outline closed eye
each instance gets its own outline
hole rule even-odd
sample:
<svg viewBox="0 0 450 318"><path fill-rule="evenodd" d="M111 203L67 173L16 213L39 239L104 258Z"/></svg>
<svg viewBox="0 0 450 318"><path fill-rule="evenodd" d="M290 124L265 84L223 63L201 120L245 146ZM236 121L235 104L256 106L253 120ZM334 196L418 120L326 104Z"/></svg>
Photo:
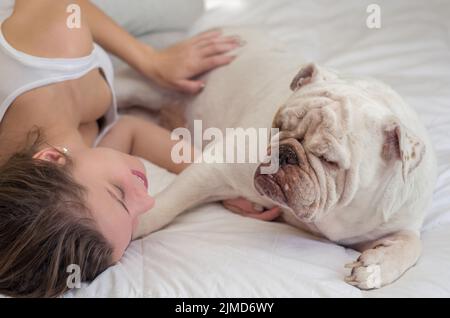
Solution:
<svg viewBox="0 0 450 318"><path fill-rule="evenodd" d="M337 169L339 168L339 164L336 162L329 160L324 156L323 155L318 157L322 162L323 163L330 167L330 168Z"/></svg>
<svg viewBox="0 0 450 318"><path fill-rule="evenodd" d="M120 196L118 196L108 189L107 190L110 195L124 208L126 212L130 215L130 213L124 202L125 198L125 193L122 188L116 185L113 186L115 187L120 194Z"/></svg>
<svg viewBox="0 0 450 318"><path fill-rule="evenodd" d="M125 194L124 190L120 187L116 185L113 186L118 190L120 194L120 198L122 201L125 200Z"/></svg>

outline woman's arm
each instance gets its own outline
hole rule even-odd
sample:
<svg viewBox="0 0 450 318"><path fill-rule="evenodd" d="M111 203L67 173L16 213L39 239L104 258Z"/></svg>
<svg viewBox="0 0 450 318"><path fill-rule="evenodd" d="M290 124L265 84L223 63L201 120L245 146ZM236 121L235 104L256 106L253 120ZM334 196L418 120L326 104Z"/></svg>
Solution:
<svg viewBox="0 0 450 318"><path fill-rule="evenodd" d="M88 0L79 0L77 1L81 8L81 14L88 24L90 31L93 36L95 42L111 53L122 59L134 68L138 70L142 69L145 62L144 45L118 25L109 17ZM147 51L153 51L149 46Z"/></svg>
<svg viewBox="0 0 450 318"><path fill-rule="evenodd" d="M95 41L105 49L123 60L144 75L152 79L161 85L188 93L197 93L206 85L198 80L191 80L196 76L233 61L234 57L225 54L241 45L240 40L235 37L222 37L220 31L213 31L204 33L160 52L141 42L128 33L88 0L78 0L81 10L81 14L85 16Z"/></svg>
<svg viewBox="0 0 450 318"><path fill-rule="evenodd" d="M189 163L183 163L177 164L172 160L171 155L172 148L179 142L171 140L169 131L149 121L133 116L121 116L119 120L104 137L99 144L99 147L107 147L145 159L173 173L178 174L190 165ZM191 153L193 154L193 147ZM187 147L191 147L189 144Z"/></svg>
<svg viewBox="0 0 450 318"><path fill-rule="evenodd" d="M143 158L166 169L171 172L178 174L188 167L191 163L184 163L178 164L174 163L171 157L171 153L173 146L179 141L172 141L170 137L170 132L148 121L132 116L122 116L119 121L102 140L99 145L101 147L107 147L139 157ZM242 198L227 200L223 202L224 206L231 211L244 216L266 221L273 221L281 215L281 209L277 207L267 210L257 210L252 203ZM194 149L190 148L193 160ZM191 147L188 143L186 147Z"/></svg>

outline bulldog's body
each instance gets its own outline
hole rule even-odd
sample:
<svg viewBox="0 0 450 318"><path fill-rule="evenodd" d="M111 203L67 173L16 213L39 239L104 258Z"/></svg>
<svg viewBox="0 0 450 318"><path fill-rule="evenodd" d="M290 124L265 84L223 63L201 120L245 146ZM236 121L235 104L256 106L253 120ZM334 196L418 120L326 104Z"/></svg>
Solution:
<svg viewBox="0 0 450 318"><path fill-rule="evenodd" d="M242 196L255 203L267 207L279 205L283 208L283 219L294 226L311 231L340 244L358 247L363 253L358 261L350 265L353 274L346 281L361 288L376 288L394 281L416 262L420 254L420 230L426 206L430 201L435 179L435 161L433 151L425 130L415 114L391 89L376 81L347 78L312 64L307 64L296 56L270 44L255 33L239 34L248 42L232 64L209 74L205 91L189 102L187 113L188 123L192 126L193 119L203 119L203 128L217 127L225 134L225 128L268 128L275 127L280 129L280 170L272 175L260 175L260 164L194 164L183 172L174 183L157 197L155 209L141 220L137 236L145 235L164 226L184 210L202 203ZM205 151L205 156L211 155L212 147Z"/></svg>

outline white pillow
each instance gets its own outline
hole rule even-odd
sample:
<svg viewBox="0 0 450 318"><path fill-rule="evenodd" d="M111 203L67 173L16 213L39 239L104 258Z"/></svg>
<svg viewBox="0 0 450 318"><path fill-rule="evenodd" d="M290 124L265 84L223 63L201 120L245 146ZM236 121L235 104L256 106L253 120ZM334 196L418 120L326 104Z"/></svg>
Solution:
<svg viewBox="0 0 450 318"><path fill-rule="evenodd" d="M186 30L201 16L204 11L204 0L90 0L129 32L136 36L142 35L151 32L169 31L178 30Z"/></svg>
<svg viewBox="0 0 450 318"><path fill-rule="evenodd" d="M0 2L0 22L4 20L12 14L14 6L14 0L3 0L1 1Z"/></svg>

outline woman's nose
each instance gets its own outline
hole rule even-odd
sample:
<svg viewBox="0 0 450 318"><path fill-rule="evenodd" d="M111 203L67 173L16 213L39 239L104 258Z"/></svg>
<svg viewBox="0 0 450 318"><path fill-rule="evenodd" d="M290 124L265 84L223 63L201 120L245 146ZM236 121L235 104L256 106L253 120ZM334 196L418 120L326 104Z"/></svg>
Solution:
<svg viewBox="0 0 450 318"><path fill-rule="evenodd" d="M155 199L151 196L147 194L142 194L144 195L135 196L129 200L129 209L133 217L136 217L146 213L154 207L155 203Z"/></svg>
<svg viewBox="0 0 450 318"><path fill-rule="evenodd" d="M133 185L130 197L130 204L132 204L132 208L135 215L140 215L145 213L149 211L155 204L155 200L152 196L148 194L148 190L145 185L139 177L133 176L132 181L133 179Z"/></svg>
<svg viewBox="0 0 450 318"><path fill-rule="evenodd" d="M143 199L142 205L143 209L142 210L138 215L143 214L147 212L154 207L155 203L155 199L152 196L148 195Z"/></svg>

